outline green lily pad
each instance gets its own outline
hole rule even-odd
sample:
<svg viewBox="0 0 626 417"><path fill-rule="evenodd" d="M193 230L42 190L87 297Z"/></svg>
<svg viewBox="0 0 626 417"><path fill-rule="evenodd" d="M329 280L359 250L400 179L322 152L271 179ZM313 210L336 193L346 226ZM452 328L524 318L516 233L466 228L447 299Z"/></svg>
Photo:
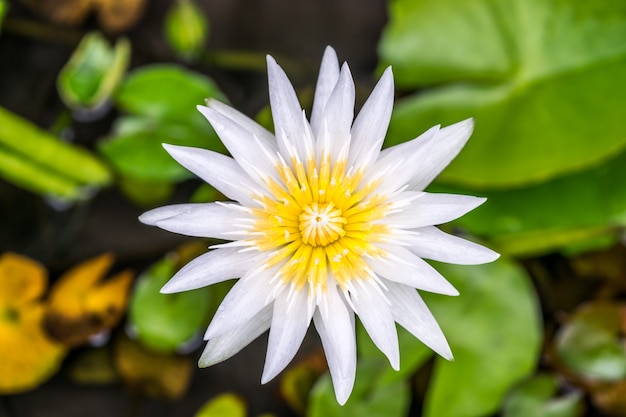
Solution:
<svg viewBox="0 0 626 417"><path fill-rule="evenodd" d="M522 383L513 390L507 398L504 404L503 411L503 417L576 417L582 415L584 407L582 393L579 391L572 391L564 395L555 397L558 389L558 382L555 376L546 374L540 374Z"/></svg>
<svg viewBox="0 0 626 417"><path fill-rule="evenodd" d="M457 220L455 224L461 226L473 234L487 237L496 249L502 252L518 255L535 255L570 246L574 243L615 236L620 225L626 224L626 189L622 179L626 179L626 153L622 153L604 164L584 172L573 174L533 186L511 190L485 192L478 194L488 198L487 202L478 209ZM473 190L438 186L432 190L476 194Z"/></svg>
<svg viewBox="0 0 626 417"><path fill-rule="evenodd" d="M213 132L208 122L196 109L196 105L203 105L206 98L215 98L225 102L225 97L214 82L210 78L175 65L155 64L136 69L126 78L117 91L115 98L119 108L131 114L144 117L161 123L170 122L177 124L193 125L207 136Z"/></svg>
<svg viewBox="0 0 626 417"><path fill-rule="evenodd" d="M139 340L143 345L160 352L170 352L174 351L182 346L200 332L205 327L211 305L210 289L206 288L174 294L163 294L159 292L163 285L176 273L177 261L172 257L167 257L153 265L150 269L140 276L132 296L129 313L130 322L135 330Z"/></svg>
<svg viewBox="0 0 626 417"><path fill-rule="evenodd" d="M114 131L110 137L99 143L99 149L123 179L122 189L132 200L144 203L151 202L155 204L169 196L173 183L192 177L190 173L174 160L162 147L163 143L205 148L224 153L225 148L206 119L198 111L195 106L203 104L206 98L225 99L212 80L204 76L174 65L152 65L136 70L130 74L117 91L116 100L118 106L129 113L117 120ZM156 188L152 189L149 184L155 184Z"/></svg>
<svg viewBox="0 0 626 417"><path fill-rule="evenodd" d="M432 417L446 415L469 417L488 415L497 409L509 388L533 371L538 361L541 342L541 320L539 307L530 279L522 269L503 258L493 263L473 267L437 264L437 268L462 294L457 298L424 294L424 298L438 320L450 343L455 360L451 362L438 358L425 402L424 417Z"/></svg>
<svg viewBox="0 0 626 417"><path fill-rule="evenodd" d="M624 308L616 304L599 302L582 307L559 332L556 337L556 351L563 364L572 372L588 380L609 382L622 380L626 375L626 350L621 340L622 336L622 324Z"/></svg>
<svg viewBox="0 0 626 417"><path fill-rule="evenodd" d="M398 86L408 89L442 84L422 94L410 96L398 103L388 134L389 145L410 139L434 124L448 124L470 117L476 117L476 131L466 147L439 178L441 182L487 189L527 185L591 167L618 153L626 147L626 128L621 110L626 107L626 42L626 3L605 0L590 2L573 2L558 0L394 0L390 7L390 21L383 35L379 49L384 62L393 65Z"/></svg>

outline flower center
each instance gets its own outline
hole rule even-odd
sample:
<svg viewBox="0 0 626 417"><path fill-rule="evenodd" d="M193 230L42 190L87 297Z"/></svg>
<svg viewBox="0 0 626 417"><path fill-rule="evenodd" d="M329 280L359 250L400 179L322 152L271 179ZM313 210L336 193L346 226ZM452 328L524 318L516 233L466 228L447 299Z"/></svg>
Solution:
<svg viewBox="0 0 626 417"><path fill-rule="evenodd" d="M301 232L301 237L303 242L312 246L325 246L335 241L346 234L342 226L346 224L346 220L342 215L341 210L336 208L332 202L324 203L313 202L305 207L299 217L299 228Z"/></svg>

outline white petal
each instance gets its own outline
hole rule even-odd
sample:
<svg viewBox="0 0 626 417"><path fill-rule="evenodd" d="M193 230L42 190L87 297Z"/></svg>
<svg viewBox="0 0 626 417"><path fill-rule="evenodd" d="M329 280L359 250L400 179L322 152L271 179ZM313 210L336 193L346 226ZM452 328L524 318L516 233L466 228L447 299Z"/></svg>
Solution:
<svg viewBox="0 0 626 417"><path fill-rule="evenodd" d="M153 209L143 213L138 217L139 221L147 225L155 226L157 222L177 215L188 210L189 209L188 204L174 204Z"/></svg>
<svg viewBox="0 0 626 417"><path fill-rule="evenodd" d="M339 78L339 65L336 53L332 47L328 46L325 50L322 60L315 90L315 94L311 114L311 126L314 136L318 135L320 131L324 114L324 109L329 98Z"/></svg>
<svg viewBox="0 0 626 417"><path fill-rule="evenodd" d="M250 132L234 121L215 110L211 108L202 106L197 106L198 110L205 116L221 139L225 146L241 167L251 178L256 180L259 185L264 186L266 183L264 179L271 176L276 180L279 179L276 173L275 167L277 163L276 153L278 149L275 143L261 140L257 138Z"/></svg>
<svg viewBox="0 0 626 417"><path fill-rule="evenodd" d="M390 194L407 185L413 178L416 171L426 158L431 149L437 134L439 130L439 126L435 126L415 139L393 147L381 152L379 158L365 176L362 183L380 182L375 191L380 194Z"/></svg>
<svg viewBox="0 0 626 417"><path fill-rule="evenodd" d="M396 328L394 318L387 299L381 292L382 291L376 282L372 280L359 280L355 286L355 291L350 290L351 300L361 321L372 340L379 349L386 355L389 360L391 365L395 370L399 370L399 348Z"/></svg>
<svg viewBox="0 0 626 417"><path fill-rule="evenodd" d="M404 247L393 245L379 245L386 253L386 257L380 257L367 259L368 263L375 273L389 280L407 285L422 290L447 295L458 295L458 291L442 276L430 265Z"/></svg>
<svg viewBox="0 0 626 417"><path fill-rule="evenodd" d="M273 379L276 375L282 371L294 357L304 338L312 318L307 312L307 292L306 288L300 291L296 290L291 296L287 295L288 290L284 290L282 294L275 299L271 328L269 336L266 358L261 383L266 383Z"/></svg>
<svg viewBox="0 0 626 417"><path fill-rule="evenodd" d="M497 259L500 255L488 248L472 242L444 232L433 226L416 229L418 230L408 232L401 238L403 243L410 244L409 249L414 253L420 257L453 264L474 265L492 262Z"/></svg>
<svg viewBox="0 0 626 417"><path fill-rule="evenodd" d="M233 240L237 237L247 237L246 231L243 227L237 228L240 222L250 221L251 217L245 212L236 209L234 205L228 205L216 203L191 203L176 205L178 212L176 215L155 221L154 224L162 229L189 236L217 238L225 238ZM239 235L235 234L236 230L240 232Z"/></svg>
<svg viewBox="0 0 626 417"><path fill-rule="evenodd" d="M406 229L435 225L446 223L462 216L474 209L486 201L485 198L463 195L459 195L439 193L421 193L418 198L415 198L408 206L404 207L398 212L390 214L384 218L381 222L391 227ZM407 192L406 194L415 193L413 192Z"/></svg>
<svg viewBox="0 0 626 417"><path fill-rule="evenodd" d="M205 334L205 340L219 336L245 324L267 305L269 305L273 300L270 296L272 288L269 282L275 270L256 270L249 273L237 281L221 303Z"/></svg>
<svg viewBox="0 0 626 417"><path fill-rule="evenodd" d="M315 313L313 319L321 340L327 360L338 404L342 405L346 402L353 388L356 371L356 349L354 319L354 314L345 304L334 285L329 285L326 292L326 296Z"/></svg>
<svg viewBox="0 0 626 417"><path fill-rule="evenodd" d="M454 359L446 339L438 324L430 311L416 290L405 285L389 282L385 282L389 290L388 295L393 313L396 321L431 349L446 359L450 360Z"/></svg>
<svg viewBox="0 0 626 417"><path fill-rule="evenodd" d="M172 293L200 288L230 279L242 277L254 264L259 254L248 252L242 252L237 248L226 248L212 250L192 260L176 273L161 290L161 293Z"/></svg>
<svg viewBox="0 0 626 417"><path fill-rule="evenodd" d="M243 325L233 329L229 332L209 340L199 360L199 367L208 367L221 362L233 356L258 337L269 328L272 314L272 306L267 306L260 311L257 315Z"/></svg>
<svg viewBox="0 0 626 417"><path fill-rule="evenodd" d="M267 144L275 144L275 139L273 134L255 121L237 110L225 104L214 99L209 99L207 102L207 106L232 120L248 131L253 135L257 137Z"/></svg>
<svg viewBox="0 0 626 417"><path fill-rule="evenodd" d="M458 154L465 145L472 133L474 128L474 119L467 119L460 122L441 129L436 139L434 144L430 150L428 158L421 163L418 170L410 184L410 189L415 190L422 190L434 180L443 170Z"/></svg>
<svg viewBox="0 0 626 417"><path fill-rule="evenodd" d="M349 166L355 166L356 169L366 169L377 157L382 146L390 120L393 106L394 92L394 86L393 75L390 66L384 72L368 99L363 106L354 122L351 133L352 138L349 161Z"/></svg>
<svg viewBox="0 0 626 417"><path fill-rule="evenodd" d="M186 168L214 187L229 198L238 201L247 206L254 205L254 192L261 193L263 192L241 168L233 158L211 151L204 149L164 144L162 145L170 155L178 162Z"/></svg>
<svg viewBox="0 0 626 417"><path fill-rule="evenodd" d="M305 148L302 139L305 129L303 125L303 119L301 115L302 110L297 98L295 91L288 78L282 69L271 56L267 56L268 73L270 102L274 124L275 134L280 152L288 163L291 161L292 157L298 157L302 161L306 159Z"/></svg>
<svg viewBox="0 0 626 417"><path fill-rule="evenodd" d="M317 157L321 160L323 150L329 153L333 162L338 159L347 158L350 140L350 132L354 115L354 104L355 96L354 85L348 65L343 64L338 81L329 98L324 109L324 117L322 122L322 128L318 135L317 150Z"/></svg>

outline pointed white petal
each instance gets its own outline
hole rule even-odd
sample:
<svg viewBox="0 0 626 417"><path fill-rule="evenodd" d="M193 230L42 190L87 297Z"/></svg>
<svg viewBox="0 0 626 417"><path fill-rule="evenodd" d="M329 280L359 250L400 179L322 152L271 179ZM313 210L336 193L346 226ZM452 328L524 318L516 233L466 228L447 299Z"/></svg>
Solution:
<svg viewBox="0 0 626 417"><path fill-rule="evenodd" d="M346 402L353 388L356 371L356 349L354 319L354 313L346 307L334 284L327 287L326 296L315 313L313 319L321 340L327 360L338 404L342 405Z"/></svg>
<svg viewBox="0 0 626 417"><path fill-rule="evenodd" d="M441 129L432 148L430 149L428 158L421 163L410 184L410 189L415 190L422 190L434 180L443 170L458 154L465 145L472 133L474 128L474 119L467 119L460 122Z"/></svg>
<svg viewBox="0 0 626 417"><path fill-rule="evenodd" d="M301 116L302 109L299 103L294 89L285 73L282 69L271 56L267 57L270 103L271 107L275 130L276 137L280 151L284 158L289 163L293 157L299 157L301 161L305 160L304 145L301 138L304 133L305 129L302 123L303 118Z"/></svg>
<svg viewBox="0 0 626 417"><path fill-rule="evenodd" d="M408 286L391 282L385 282L389 290L388 295L393 313L396 321L431 349L446 359L450 360L454 359L446 339L438 324L426 305L416 290Z"/></svg>
<svg viewBox="0 0 626 417"><path fill-rule="evenodd" d="M272 306L267 306L245 324L233 329L229 332L209 340L199 360L198 366L203 367L208 367L221 362L231 357L237 353L267 330L270 325L272 313Z"/></svg>
<svg viewBox="0 0 626 417"><path fill-rule="evenodd" d="M259 188L241 168L233 158L208 150L197 148L163 144L163 146L170 155L179 163L205 181L209 183L218 190L229 198L238 201L247 206L255 205L253 200L255 191L260 194L264 191Z"/></svg>
<svg viewBox="0 0 626 417"><path fill-rule="evenodd" d="M354 104L355 96L354 85L348 65L343 64L338 81L329 97L323 112L324 116L322 123L323 126L319 135L327 136L318 141L318 147L317 154L318 158L322 158L322 150L329 153L333 161L342 158L346 158L350 140L350 132L354 115Z"/></svg>
<svg viewBox="0 0 626 417"><path fill-rule="evenodd" d="M277 178L275 167L277 163L276 153L278 149L275 143L261 140L255 136L239 124L210 107L198 106L198 110L206 117L230 153L235 159L241 168L262 187L266 184L265 178L271 176L276 180Z"/></svg>
<svg viewBox="0 0 626 417"><path fill-rule="evenodd" d="M243 227L239 228L240 234L238 235L234 233L237 229L237 225L242 222L250 221L251 217L246 213L231 206L223 204L214 203L178 204L179 212L175 215L161 220L157 220L154 224L162 229L189 236L217 238L227 238L233 240L238 237L247 237L246 231Z"/></svg>
<svg viewBox="0 0 626 417"><path fill-rule="evenodd" d="M247 270L254 266L258 258L258 254L249 252L242 252L237 248L225 248L212 250L192 260L176 273L161 290L161 293L173 293L195 289L207 286L227 280L243 276Z"/></svg>
<svg viewBox="0 0 626 417"><path fill-rule="evenodd" d="M375 344L385 355L389 360L391 365L395 370L399 370L400 363L398 339L394 318L387 299L381 292L382 291L376 282L372 280L357 281L356 290L350 292L352 302L361 321L372 340Z"/></svg>
<svg viewBox="0 0 626 417"><path fill-rule="evenodd" d="M409 181L413 179L416 171L426 158L432 147L437 134L439 130L439 126L435 126L411 141L389 148L380 153L379 157L365 176L362 183L380 182L375 191L380 194L390 194L408 185Z"/></svg>
<svg viewBox="0 0 626 417"><path fill-rule="evenodd" d="M367 259L367 262L377 275L381 276L389 280L407 285L422 290L447 295L458 295L458 291L440 274L430 265L404 247L393 245L379 245L386 253L386 257L380 257Z"/></svg>
<svg viewBox="0 0 626 417"><path fill-rule="evenodd" d="M276 270L262 270L253 270L237 281L221 303L205 334L205 340L211 339L226 333L246 323L267 305L273 302L271 295L272 286L268 283Z"/></svg>
<svg viewBox="0 0 626 417"><path fill-rule="evenodd" d="M444 232L433 226L418 228L417 230L409 232L401 238L403 243L407 243L411 251L420 257L453 264L474 265L492 262L497 259L500 255L492 250L483 246Z"/></svg>
<svg viewBox="0 0 626 417"><path fill-rule="evenodd" d="M268 144L275 143L275 139L273 134L255 121L237 110L225 104L214 99L209 99L207 102L207 106L227 117L248 131L252 135L257 137Z"/></svg>
<svg viewBox="0 0 626 417"><path fill-rule="evenodd" d="M155 226L157 222L168 218L173 217L189 209L188 204L174 204L153 209L143 213L138 217L139 221L147 225Z"/></svg>
<svg viewBox="0 0 626 417"><path fill-rule="evenodd" d="M390 214L381 221L391 227L406 229L435 225L446 223L462 216L474 209L486 201L485 198L463 195L459 195L439 193L421 193L418 198L415 198L408 206L404 207L397 212Z"/></svg>
<svg viewBox="0 0 626 417"><path fill-rule="evenodd" d="M293 359L303 340L312 318L307 312L307 292L306 288L300 291L296 290L290 297L286 288L275 300L271 328L268 343L266 358L261 382L264 384L271 380L287 366L289 362Z"/></svg>
<svg viewBox="0 0 626 417"><path fill-rule="evenodd" d="M311 126L314 136L317 137L321 129L325 106L339 78L339 65L336 53L332 47L328 46L325 50L322 60L316 86L315 93L311 115Z"/></svg>
<svg viewBox="0 0 626 417"><path fill-rule="evenodd" d="M393 75L390 66L384 72L365 104L363 106L354 122L351 133L352 139L348 166L355 166L356 169L365 169L377 158L385 137L390 120L393 106L394 92L394 86Z"/></svg>

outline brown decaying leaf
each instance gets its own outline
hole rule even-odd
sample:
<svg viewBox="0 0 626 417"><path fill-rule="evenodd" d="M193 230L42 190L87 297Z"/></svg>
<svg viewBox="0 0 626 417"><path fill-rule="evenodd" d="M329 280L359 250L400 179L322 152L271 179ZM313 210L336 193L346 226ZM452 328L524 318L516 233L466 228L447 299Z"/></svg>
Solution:
<svg viewBox="0 0 626 417"><path fill-rule="evenodd" d="M101 26L105 31L112 32L120 32L130 28L140 19L143 14L146 4L146 0L20 0L28 7L43 17L55 23L63 25L74 26L79 25L85 21L93 11L96 13Z"/></svg>
<svg viewBox="0 0 626 417"><path fill-rule="evenodd" d="M116 325L124 314L128 302L130 286L134 275L129 271L124 271L103 282L102 279L114 261L111 254L105 254L78 265L63 275L52 289L48 303L49 308L45 320L46 327L51 336L69 346L75 346L83 344L91 337Z"/></svg>
<svg viewBox="0 0 626 417"><path fill-rule="evenodd" d="M47 287L47 275L45 269L38 263L28 258L12 253L0 255L0 393L4 394L22 392L36 387L56 372L66 352L65 347L50 340L44 331L42 324L45 307L39 299Z"/></svg>
<svg viewBox="0 0 626 417"><path fill-rule="evenodd" d="M148 350L125 336L122 335L116 339L114 360L117 370L130 389L151 397L175 400L181 398L188 388L194 366L191 358L172 354L164 354Z"/></svg>

